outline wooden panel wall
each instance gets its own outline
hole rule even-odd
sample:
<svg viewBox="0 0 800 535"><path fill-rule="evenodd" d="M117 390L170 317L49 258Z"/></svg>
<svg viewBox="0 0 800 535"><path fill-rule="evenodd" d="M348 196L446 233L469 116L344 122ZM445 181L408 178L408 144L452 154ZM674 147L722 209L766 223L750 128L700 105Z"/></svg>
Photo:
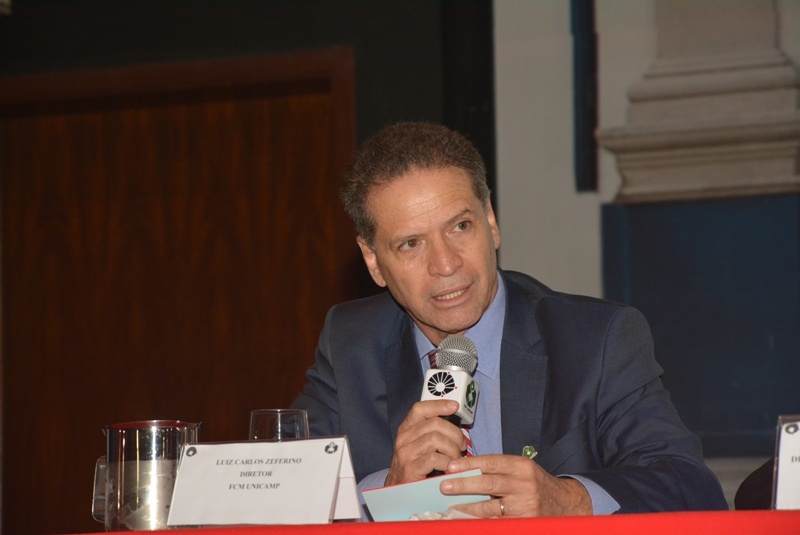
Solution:
<svg viewBox="0 0 800 535"><path fill-rule="evenodd" d="M339 204L337 190L341 172L354 149L353 57L348 49L321 52L191 64L150 66L0 80L0 173L2 206L3 434L3 528L5 533L30 534L103 530L90 514L93 467L106 444L100 428L112 422L161 418L203 421L202 441L246 440L249 409L288 405L302 385L326 311L333 303L356 296L361 270L353 232Z"/></svg>

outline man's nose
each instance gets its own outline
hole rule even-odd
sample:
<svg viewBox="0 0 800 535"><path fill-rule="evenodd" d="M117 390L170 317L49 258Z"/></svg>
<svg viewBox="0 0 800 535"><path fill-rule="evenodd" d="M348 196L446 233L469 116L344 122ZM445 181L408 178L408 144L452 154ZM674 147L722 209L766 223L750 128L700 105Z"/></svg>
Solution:
<svg viewBox="0 0 800 535"><path fill-rule="evenodd" d="M446 240L440 240L432 245L429 260L429 271L430 275L447 276L452 275L462 265L462 261L460 253L454 245Z"/></svg>

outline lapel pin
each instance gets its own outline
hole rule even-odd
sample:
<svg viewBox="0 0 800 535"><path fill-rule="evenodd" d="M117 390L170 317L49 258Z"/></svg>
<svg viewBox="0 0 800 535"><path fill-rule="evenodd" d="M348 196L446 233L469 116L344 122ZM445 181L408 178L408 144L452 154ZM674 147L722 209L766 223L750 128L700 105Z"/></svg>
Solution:
<svg viewBox="0 0 800 535"><path fill-rule="evenodd" d="M525 445L522 450L522 456L523 456L529 459L533 459L538 453L536 449L534 447Z"/></svg>

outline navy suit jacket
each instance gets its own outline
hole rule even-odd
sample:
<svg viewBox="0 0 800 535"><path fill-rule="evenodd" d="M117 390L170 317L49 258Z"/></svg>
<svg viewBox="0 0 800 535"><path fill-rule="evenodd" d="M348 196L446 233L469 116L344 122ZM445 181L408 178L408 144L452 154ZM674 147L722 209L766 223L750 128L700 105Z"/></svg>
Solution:
<svg viewBox="0 0 800 535"><path fill-rule="evenodd" d="M600 299L556 293L527 275L503 271L508 299L501 348L500 375L503 452L519 456L524 446L531 445L539 452L534 461L550 473L586 476L604 488L621 506L620 512L727 508L719 483L704 464L699 439L684 426L659 378L662 370L654 359L652 339L646 320L636 309ZM423 378L410 318L387 293L334 306L327 315L313 366L307 371L307 383L292 405L308 410L312 436L348 435L357 479L390 466L397 429L414 403L420 399Z"/></svg>

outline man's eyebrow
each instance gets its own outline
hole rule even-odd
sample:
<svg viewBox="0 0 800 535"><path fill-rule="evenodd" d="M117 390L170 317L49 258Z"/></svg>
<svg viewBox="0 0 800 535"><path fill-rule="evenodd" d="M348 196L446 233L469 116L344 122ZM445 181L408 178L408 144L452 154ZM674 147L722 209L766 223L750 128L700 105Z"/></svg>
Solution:
<svg viewBox="0 0 800 535"><path fill-rule="evenodd" d="M449 226L454 224L467 216L471 216L473 212L470 208L465 208L465 209L448 220L445 224L445 226Z"/></svg>
<svg viewBox="0 0 800 535"><path fill-rule="evenodd" d="M469 208L465 208L465 209L453 216L444 223L444 227L448 227L465 218L465 217L473 214L473 210ZM392 239L388 242L389 246L393 248L410 240L419 238L421 234L415 233L405 235Z"/></svg>

